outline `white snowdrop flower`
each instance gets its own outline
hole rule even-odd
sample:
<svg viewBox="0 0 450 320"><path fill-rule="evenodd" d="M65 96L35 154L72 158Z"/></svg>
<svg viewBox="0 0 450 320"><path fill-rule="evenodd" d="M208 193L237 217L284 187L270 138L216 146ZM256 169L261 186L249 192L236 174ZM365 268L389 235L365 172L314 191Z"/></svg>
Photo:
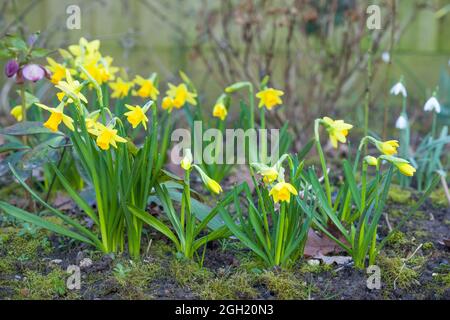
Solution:
<svg viewBox="0 0 450 320"><path fill-rule="evenodd" d="M441 111L441 107L439 102L435 97L431 97L425 104L424 109L424 111L428 112L433 110L437 113L440 113Z"/></svg>
<svg viewBox="0 0 450 320"><path fill-rule="evenodd" d="M400 82L399 82L393 86L390 91L390 93L397 96L397 95L401 94L405 97L407 97L407 93L406 89L402 83Z"/></svg>
<svg viewBox="0 0 450 320"><path fill-rule="evenodd" d="M396 128L402 130L402 129L406 129L408 124L408 120L402 115L400 115L396 122Z"/></svg>
<svg viewBox="0 0 450 320"><path fill-rule="evenodd" d="M383 61L383 62L388 63L390 62L390 56L389 52L386 51L382 53L381 57Z"/></svg>

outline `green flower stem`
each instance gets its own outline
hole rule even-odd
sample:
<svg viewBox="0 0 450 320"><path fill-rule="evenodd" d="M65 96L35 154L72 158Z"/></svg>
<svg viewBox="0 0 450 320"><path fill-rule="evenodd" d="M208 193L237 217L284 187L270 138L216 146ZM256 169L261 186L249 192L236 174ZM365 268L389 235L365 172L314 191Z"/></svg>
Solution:
<svg viewBox="0 0 450 320"><path fill-rule="evenodd" d="M281 205L280 210L280 214L278 220L276 238L275 265L279 266L280 265L282 249L284 234L285 225L286 213L286 206L285 202L282 202Z"/></svg>
<svg viewBox="0 0 450 320"><path fill-rule="evenodd" d="M322 168L327 197L330 207L332 206L331 195L331 189L329 180L327 167L325 158L322 147L320 142L319 127L320 123L321 125L321 121L320 119L316 119L314 129L315 136L316 146L319 156Z"/></svg>
<svg viewBox="0 0 450 320"><path fill-rule="evenodd" d="M435 111L431 111L433 112L432 127L431 136L434 141L435 136L436 136L437 120L437 115Z"/></svg>
<svg viewBox="0 0 450 320"><path fill-rule="evenodd" d="M361 185L362 183L361 190L361 206L360 215L362 215L365 209L366 197L367 179L367 171L368 165L366 161L363 162L362 171L362 180Z"/></svg>

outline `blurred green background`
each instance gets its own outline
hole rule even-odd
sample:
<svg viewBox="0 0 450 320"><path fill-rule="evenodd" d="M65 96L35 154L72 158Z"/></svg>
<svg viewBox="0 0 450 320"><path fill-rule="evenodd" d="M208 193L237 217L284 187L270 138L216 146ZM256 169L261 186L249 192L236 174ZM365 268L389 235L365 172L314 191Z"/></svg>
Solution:
<svg viewBox="0 0 450 320"><path fill-rule="evenodd" d="M375 72L373 90L373 106L378 112L384 104L398 104L385 94L403 74L411 97L412 108L419 110L427 97L439 85L448 80L450 53L450 0L400 0L369 1L347 0L278 0L274 1L258 0L163 0L89 0L19 0L2 2L0 26L3 35L8 32L30 33L41 29L41 45L51 49L63 47L76 42L81 36L102 41L101 52L113 56L115 65L124 67L130 78L137 74L146 75L157 71L163 80L175 81L179 69L186 71L197 85L204 99L211 105L224 86L234 81L251 79L255 84L262 75L271 74L273 86L284 90L286 107L297 111L291 114L282 110L275 120L281 123L287 119L305 118L307 124L310 118L327 113L344 113L351 109L355 118L360 118L366 68L364 62L370 33L365 29L366 9L369 4L377 4L381 7L383 29L375 31L373 37L381 37L374 51ZM76 4L81 8L81 30L68 30L66 26L67 6ZM381 58L383 52L389 52L391 48L392 65L388 66ZM441 94L442 104L448 104L448 94ZM345 72L353 68L355 73L346 76ZM373 119L381 119L380 111ZM354 39L354 42L345 42L346 38ZM301 127L297 131L301 138Z"/></svg>

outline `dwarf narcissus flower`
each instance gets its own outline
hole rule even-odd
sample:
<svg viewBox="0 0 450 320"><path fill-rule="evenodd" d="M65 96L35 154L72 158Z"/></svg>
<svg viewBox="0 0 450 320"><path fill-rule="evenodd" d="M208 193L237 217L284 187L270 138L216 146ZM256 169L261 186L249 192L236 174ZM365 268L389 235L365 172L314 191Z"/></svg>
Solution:
<svg viewBox="0 0 450 320"><path fill-rule="evenodd" d="M23 120L23 113L22 106L20 105L18 105L11 109L10 114L19 122Z"/></svg>
<svg viewBox="0 0 450 320"><path fill-rule="evenodd" d="M94 40L90 42L88 41L83 37L82 36L79 40L79 44L77 45L73 45L69 46L69 50L74 56L79 57L79 56L92 54L98 52L98 51L100 47L100 41L98 40Z"/></svg>
<svg viewBox="0 0 450 320"><path fill-rule="evenodd" d="M62 121L64 124L69 130L74 131L73 121L75 121L70 117L68 116L63 113L64 105L65 104L61 102L56 108L51 108L43 104L37 103L35 103L37 106L45 110L50 112L51 114L48 120L44 123L44 127L45 127L55 132L58 131L58 128Z"/></svg>
<svg viewBox="0 0 450 320"><path fill-rule="evenodd" d="M119 77L116 82L112 83L109 83L109 85L113 91L112 95L110 96L113 98L118 98L120 99L125 97L128 96L130 89L134 86L134 82L125 81L121 78Z"/></svg>
<svg viewBox="0 0 450 320"><path fill-rule="evenodd" d="M433 109L436 113L440 113L441 111L441 107L439 101L435 98L437 97L432 97L425 103L424 107L424 111L428 112L429 111L433 111Z"/></svg>
<svg viewBox="0 0 450 320"><path fill-rule="evenodd" d="M191 169L193 159L192 154L190 149L189 148L184 150L184 156L180 163L180 165L183 169L187 171Z"/></svg>
<svg viewBox="0 0 450 320"><path fill-rule="evenodd" d="M401 130L406 129L408 125L408 121L406 117L404 115L400 115L396 122L396 128Z"/></svg>
<svg viewBox="0 0 450 320"><path fill-rule="evenodd" d="M395 163L396 166L403 175L407 176L412 177L416 171L416 170L413 166L408 163L404 163L402 162L400 163Z"/></svg>
<svg viewBox="0 0 450 320"><path fill-rule="evenodd" d="M56 85L66 77L66 72L67 68L63 65L58 63L53 59L49 57L47 57L47 61L49 64L47 67L48 69L51 73L51 77L50 79L52 83Z"/></svg>
<svg viewBox="0 0 450 320"><path fill-rule="evenodd" d="M275 203L286 201L288 203L290 202L290 198L291 194L295 195L299 194L298 193L294 186L290 184L283 181L282 182L278 182L270 191L268 194L272 196Z"/></svg>
<svg viewBox="0 0 450 320"><path fill-rule="evenodd" d="M147 125L148 119L146 115L145 114L148 110L151 104L146 104L143 108L139 106L133 106L126 104L125 103L126 108L131 111L129 111L124 114L127 118L128 122L132 125L133 129L137 127L141 122L145 130L147 129Z"/></svg>
<svg viewBox="0 0 450 320"><path fill-rule="evenodd" d="M62 101L65 96L65 95L72 96L76 96L79 100L85 102L83 103L88 103L88 102L85 96L80 92L83 86L77 80L73 80L73 79L70 72L67 68L65 71L66 73L65 78L66 76L66 81L60 81L55 87L61 90L63 92L57 93L58 100ZM72 103L74 101L70 98L68 98L68 103Z"/></svg>
<svg viewBox="0 0 450 320"><path fill-rule="evenodd" d="M218 183L207 175L199 166L195 165L192 166L198 171L202 180L205 185L212 193L219 194L224 191L222 189L222 188L219 183Z"/></svg>
<svg viewBox="0 0 450 320"><path fill-rule="evenodd" d="M182 108L185 104L187 102L193 106L197 105L197 103L195 99L197 97L197 93L189 92L187 86L183 83L176 86L170 83L168 84L169 88L170 89L166 91L167 96L171 98L173 107L178 108L176 109Z"/></svg>
<svg viewBox="0 0 450 320"><path fill-rule="evenodd" d="M152 79L146 79L138 75L134 78L134 83L140 86L139 90L134 90L132 93L133 95L138 96L142 98L151 98L152 100L156 100L158 95L159 95L159 91L156 87Z"/></svg>
<svg viewBox="0 0 450 320"><path fill-rule="evenodd" d="M167 110L169 114L171 112L174 106L172 98L168 96L167 96L163 98L162 103L162 108L163 110Z"/></svg>
<svg viewBox="0 0 450 320"><path fill-rule="evenodd" d="M364 159L367 164L373 166L377 166L378 162L377 158L374 157L369 155L370 156L366 156Z"/></svg>
<svg viewBox="0 0 450 320"><path fill-rule="evenodd" d="M325 127L329 134L330 140L334 148L338 148L338 142L345 143L346 141L346 136L348 135L348 131L353 128L353 125L345 123L343 120L334 120L328 117L324 117L322 120L323 124L324 122Z"/></svg>
<svg viewBox="0 0 450 320"><path fill-rule="evenodd" d="M266 184L270 184L275 181L278 177L279 174L275 167L268 167L266 168L261 170L260 173L263 177L263 182Z"/></svg>
<svg viewBox="0 0 450 320"><path fill-rule="evenodd" d="M260 99L259 106L258 104L259 108L260 108L264 106L269 110L278 105L282 104L282 100L280 97L284 94L283 91L274 89L272 88L267 88L255 94L257 95L255 96Z"/></svg>
<svg viewBox="0 0 450 320"><path fill-rule="evenodd" d="M400 158L389 156L381 156L381 158L386 160L390 162L396 166L400 172L402 174L406 176L412 177L416 171L416 170L407 160Z"/></svg>
<svg viewBox="0 0 450 320"><path fill-rule="evenodd" d="M96 143L102 150L109 150L110 146L117 148L117 142L122 143L126 143L127 141L126 139L117 135L117 130L110 126L106 126L100 123L96 123L94 127L87 132L97 136Z"/></svg>
<svg viewBox="0 0 450 320"><path fill-rule="evenodd" d="M228 113L226 108L224 104L222 103L218 103L214 106L213 111L213 116L221 119L222 121L225 120L226 117Z"/></svg>
<svg viewBox="0 0 450 320"><path fill-rule="evenodd" d="M407 97L407 92L405 87L401 82L397 82L391 89L390 92L392 95L396 95L396 96L400 94L404 96L402 97Z"/></svg>
<svg viewBox="0 0 450 320"><path fill-rule="evenodd" d="M100 110L97 110L89 114L85 117L85 123L87 130L95 128L98 119L100 115Z"/></svg>
<svg viewBox="0 0 450 320"><path fill-rule="evenodd" d="M397 140L391 140L383 142L379 141L376 142L376 146L380 152L381 152L386 155L390 155L391 156L397 154L397 149L399 146L399 144Z"/></svg>

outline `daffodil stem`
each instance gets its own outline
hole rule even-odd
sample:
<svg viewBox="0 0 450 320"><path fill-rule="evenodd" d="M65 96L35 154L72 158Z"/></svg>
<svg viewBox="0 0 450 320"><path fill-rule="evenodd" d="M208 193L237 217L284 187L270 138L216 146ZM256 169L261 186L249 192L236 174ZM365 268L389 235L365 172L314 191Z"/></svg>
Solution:
<svg viewBox="0 0 450 320"><path fill-rule="evenodd" d="M367 176L367 173L368 165L366 161L363 161L362 170L362 180L361 185L362 183L361 190L361 204L360 215L362 215L365 209L366 195Z"/></svg>
<svg viewBox="0 0 450 320"><path fill-rule="evenodd" d="M318 118L315 122L314 130L315 134L316 146L319 156L322 168L327 197L329 205L331 206L332 205L331 196L331 189L329 180L327 167L326 162L323 151L320 141L319 129L320 121Z"/></svg>
<svg viewBox="0 0 450 320"><path fill-rule="evenodd" d="M369 119L369 111L371 99L371 94L372 72L372 61L373 41L373 37L372 33L369 34L370 41L367 54L368 54L367 70L366 87L365 107L364 110L364 135L366 136L368 135Z"/></svg>
<svg viewBox="0 0 450 320"><path fill-rule="evenodd" d="M275 265L278 266L280 265L282 248L284 233L286 214L286 208L285 201L281 203L280 211L280 215L278 219L277 230L276 244L275 261Z"/></svg>
<svg viewBox="0 0 450 320"><path fill-rule="evenodd" d="M265 130L266 126L265 119L265 110L264 108L260 108L260 129L264 131L265 133L260 142L261 144L261 155L260 153L261 159L259 160L263 163L267 163L267 133Z"/></svg>
<svg viewBox="0 0 450 320"><path fill-rule="evenodd" d="M254 89L252 84L250 82L248 86L249 90L249 95L250 113L250 128L254 129L255 127L255 107L256 107L254 103Z"/></svg>

